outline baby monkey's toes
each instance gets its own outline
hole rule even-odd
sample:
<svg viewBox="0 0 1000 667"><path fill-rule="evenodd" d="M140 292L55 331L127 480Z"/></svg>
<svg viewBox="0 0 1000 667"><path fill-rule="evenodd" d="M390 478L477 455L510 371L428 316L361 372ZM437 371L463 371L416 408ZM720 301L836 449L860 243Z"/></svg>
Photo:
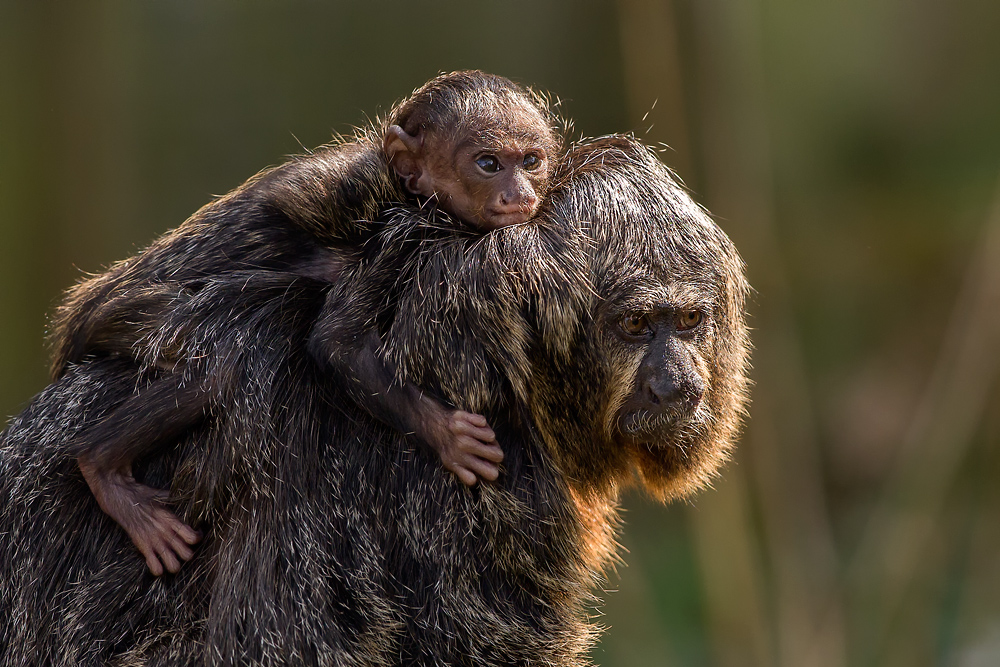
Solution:
<svg viewBox="0 0 1000 667"><path fill-rule="evenodd" d="M194 554L192 547L201 540L202 535L182 522L171 512L164 508L155 508L151 520L135 535L131 535L134 543L144 557L148 568L154 576L161 576L165 570L175 574L179 571L183 562L191 559Z"/></svg>

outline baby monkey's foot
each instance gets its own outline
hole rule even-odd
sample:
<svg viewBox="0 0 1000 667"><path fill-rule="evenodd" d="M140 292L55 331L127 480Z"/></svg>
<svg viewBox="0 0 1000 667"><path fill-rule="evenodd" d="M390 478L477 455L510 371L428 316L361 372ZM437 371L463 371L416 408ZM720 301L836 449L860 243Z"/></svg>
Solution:
<svg viewBox="0 0 1000 667"><path fill-rule="evenodd" d="M165 569L174 574L180 570L182 562L190 560L194 555L191 547L200 542L202 535L178 519L176 515L165 506L168 494L164 491L158 491L145 487L147 491L152 492L151 497L145 504L135 506L136 511L130 519L139 519L131 525L120 521L135 545L142 554L151 573L156 576L162 575Z"/></svg>
<svg viewBox="0 0 1000 667"><path fill-rule="evenodd" d="M168 491L155 489L138 483L127 472L97 470L89 466L81 459L80 464L81 470L101 508L124 529L142 554L151 573L156 576L162 575L164 570L174 573L179 572L182 562L193 558L192 547L201 540L202 535L182 522L167 507Z"/></svg>
<svg viewBox="0 0 1000 667"><path fill-rule="evenodd" d="M484 416L459 410L450 411L445 410L427 440L437 452L445 468L454 473L467 486L473 486L480 480L495 481L499 475L499 464L504 458L503 452L497 444L494 433Z"/></svg>

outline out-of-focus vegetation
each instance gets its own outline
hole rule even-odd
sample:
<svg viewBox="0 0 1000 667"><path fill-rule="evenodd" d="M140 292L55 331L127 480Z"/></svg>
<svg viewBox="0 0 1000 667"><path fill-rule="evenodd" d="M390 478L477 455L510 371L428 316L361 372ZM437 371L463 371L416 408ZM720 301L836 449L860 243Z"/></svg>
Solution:
<svg viewBox="0 0 1000 667"><path fill-rule="evenodd" d="M44 316L81 271L95 271L133 251L258 170L363 121L439 71L478 66L557 93L580 132L590 135L627 130L672 147L664 156L742 249L756 293L751 307L756 349L753 413L735 461L711 489L687 504L663 508L630 495L623 539L627 563L609 578L603 621L611 627L594 656L601 665L961 666L1000 665L1000 399L996 384L1000 339L1000 3L983 0L852 0L818 3L783 0L648 0L475 3L138 1L72 3L0 0L0 414L13 415L45 384Z"/></svg>

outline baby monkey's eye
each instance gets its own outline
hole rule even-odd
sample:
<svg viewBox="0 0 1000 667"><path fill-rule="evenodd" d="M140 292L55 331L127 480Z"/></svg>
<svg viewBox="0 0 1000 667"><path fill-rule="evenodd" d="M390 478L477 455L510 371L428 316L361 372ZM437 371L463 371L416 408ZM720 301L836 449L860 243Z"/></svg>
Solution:
<svg viewBox="0 0 1000 667"><path fill-rule="evenodd" d="M699 310L694 309L680 312L677 321L677 330L689 330L699 325L703 319L703 313Z"/></svg>
<svg viewBox="0 0 1000 667"><path fill-rule="evenodd" d="M476 159L477 166L486 173L497 173L500 169L500 163L497 157L492 155L485 155Z"/></svg>
<svg viewBox="0 0 1000 667"><path fill-rule="evenodd" d="M624 314L620 323L622 329L629 335L636 336L649 333L650 329L646 314L638 311L631 311Z"/></svg>
<svg viewBox="0 0 1000 667"><path fill-rule="evenodd" d="M541 166L542 162L541 158L537 155L533 154L529 154L525 156L522 164L523 168L528 171L533 171L537 169Z"/></svg>

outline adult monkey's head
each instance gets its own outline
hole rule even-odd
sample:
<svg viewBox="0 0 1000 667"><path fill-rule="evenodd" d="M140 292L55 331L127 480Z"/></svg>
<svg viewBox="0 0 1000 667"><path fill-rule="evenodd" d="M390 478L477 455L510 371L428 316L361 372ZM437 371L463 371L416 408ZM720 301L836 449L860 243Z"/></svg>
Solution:
<svg viewBox="0 0 1000 667"><path fill-rule="evenodd" d="M444 210L476 228L485 231L524 222L533 215L547 190L556 158L562 147L559 124L550 112L545 98L500 76L474 70L443 74L429 81L391 111L387 120L383 143L387 159L407 190L412 194L436 199Z"/></svg>
<svg viewBox="0 0 1000 667"><path fill-rule="evenodd" d="M648 491L662 500L685 496L704 485L727 459L736 438L747 400L749 344L743 309L748 288L740 257L729 239L689 197L649 149L628 136L611 136L583 143L569 150L556 175L549 199L538 216L560 225L579 224L591 243L588 253L594 300L577 355L539 372L533 393L533 411L561 469L584 492L605 493L630 480L634 469Z"/></svg>

